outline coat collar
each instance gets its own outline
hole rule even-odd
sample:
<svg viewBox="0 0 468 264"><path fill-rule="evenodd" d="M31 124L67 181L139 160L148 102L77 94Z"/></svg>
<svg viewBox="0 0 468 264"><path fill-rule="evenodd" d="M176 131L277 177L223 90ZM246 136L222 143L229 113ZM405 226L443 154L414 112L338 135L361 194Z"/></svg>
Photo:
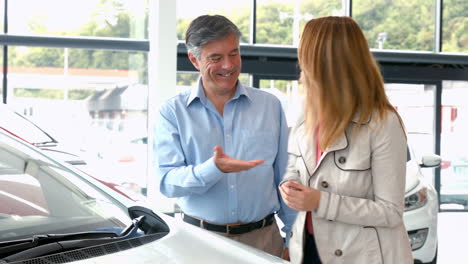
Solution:
<svg viewBox="0 0 468 264"><path fill-rule="evenodd" d="M311 176L319 166L325 156L332 152L340 150L347 148L349 143L348 138L346 131L340 135L336 142L329 146L323 153L317 165L315 165L316 155L315 145L312 143L316 141L315 140L314 135L310 136L307 133L305 126L304 118L305 117L301 116L298 123L296 130L296 142L301 155L303 158L308 171ZM351 122L357 124L359 119L359 114L355 114ZM367 125L371 120L370 116L369 119L361 123L361 125Z"/></svg>
<svg viewBox="0 0 468 264"><path fill-rule="evenodd" d="M315 165L316 157L316 152L314 143L315 139L314 135L308 136L303 122L297 129L296 134L296 141L300 154L303 158L305 165L310 176L314 174L315 171L319 166L325 156L334 151L345 149L348 145L348 141L345 133L342 134L335 143L328 147L323 153L318 163Z"/></svg>

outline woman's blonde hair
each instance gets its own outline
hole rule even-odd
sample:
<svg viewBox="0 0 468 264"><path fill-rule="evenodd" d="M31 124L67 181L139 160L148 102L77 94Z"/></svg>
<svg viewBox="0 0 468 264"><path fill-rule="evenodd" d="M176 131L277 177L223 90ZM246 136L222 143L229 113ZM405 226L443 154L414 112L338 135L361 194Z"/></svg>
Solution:
<svg viewBox="0 0 468 264"><path fill-rule="evenodd" d="M358 126L370 119L372 113L378 113L378 117L384 120L387 111L397 112L389 102L385 92L383 79L378 66L370 51L366 38L357 23L351 17L321 17L307 22L303 30L298 49L298 57L301 74L300 79L306 91L305 104L305 123L308 131L313 132L320 125L320 132L319 143L322 150L324 150L336 141L357 114Z"/></svg>

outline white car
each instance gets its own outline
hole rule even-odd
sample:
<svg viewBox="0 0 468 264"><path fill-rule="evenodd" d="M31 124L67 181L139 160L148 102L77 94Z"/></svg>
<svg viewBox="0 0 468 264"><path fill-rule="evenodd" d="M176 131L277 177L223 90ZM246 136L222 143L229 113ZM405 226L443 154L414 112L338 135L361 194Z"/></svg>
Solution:
<svg viewBox="0 0 468 264"><path fill-rule="evenodd" d="M0 129L0 263L93 263L97 264L120 263L205 263L209 264L266 263L289 263L281 259L240 243L185 223L181 220L151 210L144 206L135 203L95 179L72 166L54 158L35 146Z"/></svg>
<svg viewBox="0 0 468 264"><path fill-rule="evenodd" d="M437 261L437 248L438 244L437 231L437 218L439 209L438 196L436 191L432 184L424 178L420 168L432 168L439 167L441 163L441 158L436 155L430 155L422 157L421 163L417 161L413 152L408 148L407 159L406 186L404 221L407 230L413 252L414 263L428 263L435 264Z"/></svg>

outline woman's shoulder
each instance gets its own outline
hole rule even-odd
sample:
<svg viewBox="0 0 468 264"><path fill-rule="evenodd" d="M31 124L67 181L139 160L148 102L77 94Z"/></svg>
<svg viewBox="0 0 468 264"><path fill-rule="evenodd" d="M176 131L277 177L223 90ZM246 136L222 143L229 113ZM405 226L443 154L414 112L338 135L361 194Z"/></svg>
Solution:
<svg viewBox="0 0 468 264"><path fill-rule="evenodd" d="M290 136L292 137L297 136L298 131L303 131L305 127L305 119L304 114L301 110L299 113L292 118L290 123L289 124Z"/></svg>
<svg viewBox="0 0 468 264"><path fill-rule="evenodd" d="M401 123L401 118L397 112L392 110L383 110L385 111L381 114L377 111L373 112L371 117L370 118L369 123L374 126L379 125L383 125L383 126L399 124Z"/></svg>
<svg viewBox="0 0 468 264"><path fill-rule="evenodd" d="M396 134L400 134L401 132L405 133L405 127L403 121L400 116L396 111L391 110L387 110L381 115L377 112L373 114L369 124L372 130L373 131L378 134L387 133Z"/></svg>

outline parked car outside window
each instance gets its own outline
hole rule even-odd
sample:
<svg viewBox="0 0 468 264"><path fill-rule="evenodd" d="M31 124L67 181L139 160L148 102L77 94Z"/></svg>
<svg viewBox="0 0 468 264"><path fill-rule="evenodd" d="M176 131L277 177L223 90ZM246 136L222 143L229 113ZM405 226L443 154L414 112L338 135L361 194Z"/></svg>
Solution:
<svg viewBox="0 0 468 264"><path fill-rule="evenodd" d="M103 179L98 179L116 188L130 196L135 200L142 200L146 199L141 191L143 185L140 181L137 191L134 186L135 182L134 178L144 179L146 165L141 162L131 168L138 168L138 170L127 170L126 173L117 174L116 171L122 172L122 167L114 166L108 163L102 162L75 144L58 140L44 129L25 116L13 110L3 104L0 107L0 130L4 130L11 134L28 142L46 152L55 158L66 162L82 170L90 173L97 172L109 172L96 175L110 175L110 177ZM115 177L115 175L126 175L129 177ZM112 169L113 173L109 173Z"/></svg>

